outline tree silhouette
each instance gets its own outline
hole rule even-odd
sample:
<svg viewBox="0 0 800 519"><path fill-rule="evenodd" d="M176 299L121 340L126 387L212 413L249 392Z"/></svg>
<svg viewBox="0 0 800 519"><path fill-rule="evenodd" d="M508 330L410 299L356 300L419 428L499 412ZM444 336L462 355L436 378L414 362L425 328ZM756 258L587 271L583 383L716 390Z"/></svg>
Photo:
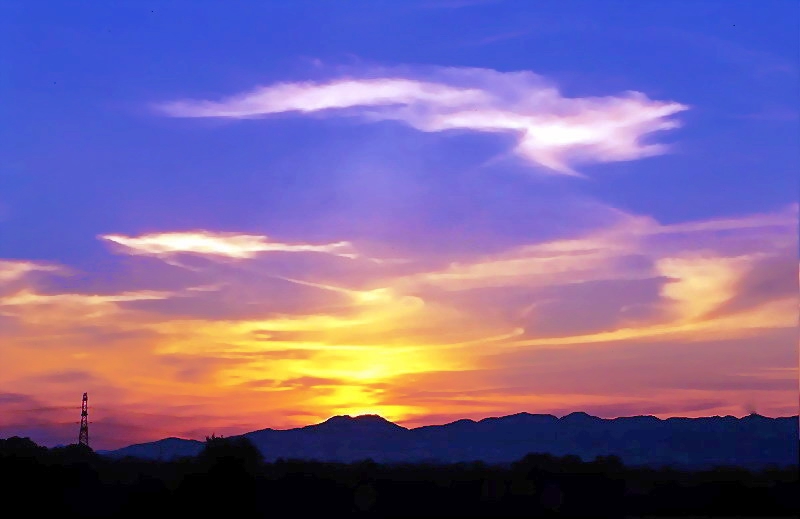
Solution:
<svg viewBox="0 0 800 519"><path fill-rule="evenodd" d="M721 516L788 517L797 516L798 467L775 466L758 471L728 465L696 471L670 467L627 466L617 456L600 456L589 462L573 456L531 453L510 465L466 462L462 463L383 464L369 460L341 463L296 459L264 463L256 447L246 438L209 436L199 456L168 461L127 458L112 459L75 445L46 449L25 438L0 439L0 477L4 477L4 504L10 508L22 508L32 517L134 517L158 511L159 515L185 517L215 515L226 517L324 517L356 514L360 517L588 517ZM43 498L31 500L32 490Z"/></svg>
<svg viewBox="0 0 800 519"><path fill-rule="evenodd" d="M259 504L258 479L263 467L263 458L257 447L248 439L242 436L230 437L210 435L206 437L206 442L196 461L196 471L185 476L178 490L179 499L190 506L184 512L191 515L223 514L227 516L240 517L255 514Z"/></svg>
<svg viewBox="0 0 800 519"><path fill-rule="evenodd" d="M239 468L250 474L256 474L263 463L263 456L257 447L247 438L243 436L228 437L212 435L206 437L205 445L199 455L199 461L211 468L218 468L222 467L230 469Z"/></svg>

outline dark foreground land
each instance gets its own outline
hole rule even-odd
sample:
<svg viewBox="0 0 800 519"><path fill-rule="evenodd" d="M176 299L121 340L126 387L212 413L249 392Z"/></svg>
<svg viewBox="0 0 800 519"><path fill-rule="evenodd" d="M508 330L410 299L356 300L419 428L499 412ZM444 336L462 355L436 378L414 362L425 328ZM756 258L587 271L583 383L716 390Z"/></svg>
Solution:
<svg viewBox="0 0 800 519"><path fill-rule="evenodd" d="M320 517L352 516L373 517L796 517L798 513L798 467L777 467L756 471L725 467L702 471L625 467L616 457L600 457L588 463L574 456L558 457L533 453L509 465L489 465L481 463L437 464L377 464L369 460L352 464L289 460L264 463L259 451L245 438L209 438L199 456L170 461L148 461L134 458L110 459L80 445L46 449L25 438L0 439L0 493L5 511L18 510L18 517Z"/></svg>

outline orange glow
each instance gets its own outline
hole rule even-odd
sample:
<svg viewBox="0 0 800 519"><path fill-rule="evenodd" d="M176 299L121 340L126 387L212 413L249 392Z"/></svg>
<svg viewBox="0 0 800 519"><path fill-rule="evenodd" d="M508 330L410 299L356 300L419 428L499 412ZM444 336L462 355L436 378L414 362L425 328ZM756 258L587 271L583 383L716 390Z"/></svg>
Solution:
<svg viewBox="0 0 800 519"><path fill-rule="evenodd" d="M40 422L69 423L75 396L90 391L97 429L119 445L171 436L201 438L212 431L229 434L268 427L285 428L316 423L336 414L377 414L407 426L528 411L562 414L579 409L612 416L616 413L670 415L745 414L751 406L766 414L787 414L796 403L796 366L785 364L796 357L797 300L784 291L760 293L762 286L772 287L773 265L785 264L786 239L775 233L773 249L726 252L725 243L702 240L702 246L687 250L659 249L653 237L677 234L688 240L716 225L710 221L670 229L646 219L631 218L614 227L580 237L513 248L505 252L409 273L375 262L381 274L361 284L323 279L271 276L285 283L281 290L305 290L315 311L242 310L240 315L193 315L183 309L186 302L215 302L221 290L242 290L241 285L210 269L202 284L160 290L139 288L98 293L49 289L29 276L37 271L63 272L65 268L22 262L0 264L0 299L0 323L12 323L0 331L0 385L26 397L8 397L0 427L30 419L32 412ZM648 309L639 318L611 319L590 332L570 328L581 323L566 319L564 332L548 332L546 327L562 319L552 311L575 300L559 299L561 290L586 288L596 283L651 283L651 299L630 301ZM153 255L179 248L165 233L154 241L127 243ZM738 222L740 232L762 235L777 219L760 216ZM635 269L627 268L621 259L637 253L650 261ZM596 310L604 307L609 291L587 292ZM200 250L214 240L193 250L247 259L232 249ZM264 292L263 301L280 304L282 295ZM531 297L503 298L506 293L531 293ZM718 225L731 229L737 222L725 221ZM113 428L123 421L137 426Z"/></svg>

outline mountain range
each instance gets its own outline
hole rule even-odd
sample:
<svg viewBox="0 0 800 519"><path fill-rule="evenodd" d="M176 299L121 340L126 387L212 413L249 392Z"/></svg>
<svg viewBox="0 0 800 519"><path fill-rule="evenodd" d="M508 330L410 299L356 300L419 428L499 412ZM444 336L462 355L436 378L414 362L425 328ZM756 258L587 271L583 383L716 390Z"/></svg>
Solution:
<svg viewBox="0 0 800 519"><path fill-rule="evenodd" d="M670 466L683 469L699 469L722 465L757 469L772 465L782 466L797 465L799 451L798 416L772 418L754 414L743 417L719 416L697 418L638 416L604 419L581 412L575 412L559 418L553 415L522 413L479 420L462 419L448 424L425 426L409 429L393 423L377 415L335 416L319 424L286 430L264 429L242 434L257 446L266 460L291 459L350 462L368 459L381 463L429 462L433 463L480 462L505 464L518 460L530 453L546 453L558 456L575 455L587 461L602 455L616 455L628 466ZM98 452L106 456L169 460L199 454L205 442L172 437L152 442L132 445L116 450Z"/></svg>

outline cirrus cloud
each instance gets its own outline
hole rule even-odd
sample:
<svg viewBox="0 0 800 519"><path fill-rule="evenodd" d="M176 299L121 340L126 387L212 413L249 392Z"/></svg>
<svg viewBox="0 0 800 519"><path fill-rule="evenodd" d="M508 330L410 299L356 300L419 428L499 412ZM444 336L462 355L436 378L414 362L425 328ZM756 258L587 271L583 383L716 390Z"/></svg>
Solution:
<svg viewBox="0 0 800 519"><path fill-rule="evenodd" d="M32 272L38 271L47 272L63 272L64 269L60 266L31 261L17 260L0 260L0 282L10 282L21 278Z"/></svg>
<svg viewBox="0 0 800 519"><path fill-rule="evenodd" d="M189 253L234 259L250 259L263 252L322 252L344 257L353 258L357 256L351 244L345 241L319 245L305 244L290 244L270 241L266 236L216 232L200 230L199 231L155 233L142 235L137 237L115 234L101 235L101 239L109 241L121 246L126 253L137 255L168 256L180 253Z"/></svg>
<svg viewBox="0 0 800 519"><path fill-rule="evenodd" d="M630 91L617 96L569 98L539 76L529 71L505 72L475 68L433 68L426 71L377 70L361 77L342 77L322 82L281 82L261 87L217 101L203 100L178 100L157 105L158 110L171 117L188 117L251 118L287 112L355 115L371 120L396 120L426 132L461 130L513 134L516 139L514 154L553 173L580 176L572 167L580 163L626 161L665 153L668 149L661 144L643 142L644 138L654 132L680 126L671 116L689 108L677 102L652 100L642 93Z"/></svg>

